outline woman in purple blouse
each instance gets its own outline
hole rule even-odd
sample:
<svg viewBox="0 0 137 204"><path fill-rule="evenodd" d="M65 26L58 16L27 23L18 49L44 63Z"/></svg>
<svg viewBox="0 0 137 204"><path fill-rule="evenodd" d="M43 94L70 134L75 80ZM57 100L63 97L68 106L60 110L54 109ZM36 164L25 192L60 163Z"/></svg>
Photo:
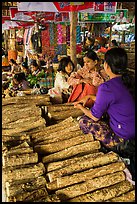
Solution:
<svg viewBox="0 0 137 204"><path fill-rule="evenodd" d="M79 120L80 127L85 134L89 133L93 134L94 138L100 141L102 145L109 149L115 147L124 142L134 139L135 135L135 103L134 98L130 92L127 82L129 82L129 78L127 72L127 64L128 60L126 51L121 48L112 48L105 53L104 69L106 73L109 77L109 80L103 83L98 87L98 91L96 96L88 95L79 101L74 103L74 107L82 110L84 114ZM88 99L91 99L95 101L93 106L89 109L84 106ZM103 116L107 115L107 118Z"/></svg>

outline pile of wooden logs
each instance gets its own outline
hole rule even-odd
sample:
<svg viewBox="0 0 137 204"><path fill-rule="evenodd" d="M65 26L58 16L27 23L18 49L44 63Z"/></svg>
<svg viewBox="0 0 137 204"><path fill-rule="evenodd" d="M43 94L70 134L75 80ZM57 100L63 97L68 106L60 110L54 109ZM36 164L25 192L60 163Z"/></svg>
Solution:
<svg viewBox="0 0 137 204"><path fill-rule="evenodd" d="M110 202L122 201L124 202L135 201L135 189L133 184L127 180L125 170L126 166L124 162L120 160L119 156L115 152L103 153L101 150L101 145L99 141L95 141L92 134L83 134L79 127L79 123L75 118L81 114L76 112L73 117L66 113L70 112L73 116L74 110L71 104L57 105L50 106L48 103L47 108L47 113L56 119L57 123L46 127L45 119L41 115L41 108L45 106L45 101L34 100L21 97L18 99L8 101L6 97L3 101L2 112L2 170L3 180L7 202L17 202L19 201L28 202L96 202L101 201Z"/></svg>
<svg viewBox="0 0 137 204"><path fill-rule="evenodd" d="M135 197L135 193L134 186L126 179L126 175L124 171L125 165L121 160L120 162L119 157L115 152L104 153L99 150L101 146L99 141L94 141L92 134L83 134L80 129L77 128L77 121L70 121L73 119L71 117L63 121L58 124L47 127L44 128L47 129L46 134L34 134L31 136L34 143L34 150L39 153L42 157L42 162L44 163L46 170L45 176L46 176L47 183L46 185L49 192L54 192L58 196L61 201L65 202L93 202L114 200L118 200L118 195L120 200L125 201L134 201ZM64 130L61 128L64 127Z"/></svg>

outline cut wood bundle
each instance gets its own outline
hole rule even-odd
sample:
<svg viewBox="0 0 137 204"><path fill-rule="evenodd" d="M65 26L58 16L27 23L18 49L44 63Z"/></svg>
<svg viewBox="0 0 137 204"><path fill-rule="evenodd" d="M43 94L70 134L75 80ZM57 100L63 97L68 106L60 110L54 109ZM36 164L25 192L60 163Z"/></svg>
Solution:
<svg viewBox="0 0 137 204"><path fill-rule="evenodd" d="M117 163L112 163L108 165L85 171L73 174L68 176L58 177L57 180L56 180L52 182L47 184L47 188L51 190L55 190L66 187L67 186L82 182L88 180L89 178L92 179L96 177L102 176L119 171L120 171L124 170L125 166L126 165L122 162L115 162Z"/></svg>
<svg viewBox="0 0 137 204"><path fill-rule="evenodd" d="M81 110L77 109L74 108L74 107L71 109L62 111L62 114L59 113L61 112L54 112L56 111L52 112L47 112L51 115L49 116L55 120L65 120L63 119L67 118L71 116L75 118L82 115L83 113Z"/></svg>
<svg viewBox="0 0 137 204"><path fill-rule="evenodd" d="M128 193L127 192L132 190L133 188L132 184L128 181L127 180L123 181L119 183L117 183L108 187L103 188L99 190L97 190L93 192L82 195L69 200L67 201L70 202L102 202L112 198L116 196L118 196L124 193ZM119 201L118 199L117 201Z"/></svg>
<svg viewBox="0 0 137 204"><path fill-rule="evenodd" d="M43 157L42 161L44 162L42 163L47 163L60 160L64 160L63 159L71 157L75 155L80 155L89 153L93 152L98 149L100 149L101 145L100 147L100 142L98 141L90 141L92 142L88 142L81 144L77 145L67 148L64 150L62 150L56 153L51 154L47 156Z"/></svg>
<svg viewBox="0 0 137 204"><path fill-rule="evenodd" d="M97 156L105 154L102 152L97 152L95 153L87 154L83 156L74 156L73 158L62 160L64 161L58 161L50 163L49 162L46 166L47 173L48 172L62 168L66 166L70 166L69 165L74 163L78 161L81 162L82 159L95 158Z"/></svg>
<svg viewBox="0 0 137 204"><path fill-rule="evenodd" d="M8 142L21 141L21 144L23 140L24 141L30 142L30 136L26 134L14 134L12 135L2 134L2 142L4 143Z"/></svg>
<svg viewBox="0 0 137 204"><path fill-rule="evenodd" d="M50 101L50 96L48 95L43 94L45 95L34 95L24 96L20 96L5 98L2 99L2 105L15 104L20 104L25 103L30 104L35 103L33 104L43 103L43 104L47 102L48 102L48 105L51 104Z"/></svg>
<svg viewBox="0 0 137 204"><path fill-rule="evenodd" d="M135 202L135 190L131 190L133 191L130 191L121 195L121 196L116 197L109 200L107 201L110 202Z"/></svg>
<svg viewBox="0 0 137 204"><path fill-rule="evenodd" d="M45 131L46 134L55 133L53 132L59 131L65 128L66 127L68 127L68 124L71 124L69 123L73 124L73 121L75 125L76 120L75 122L74 119L71 117L70 117L66 119L57 124L52 125L44 128L43 131ZM37 138L37 136L43 135L43 132L42 134L40 130L37 134L37 135L34 133L31 134L32 139Z"/></svg>
<svg viewBox="0 0 137 204"><path fill-rule="evenodd" d="M2 123L3 127L5 127L3 126L8 124L6 123L10 123L18 120L21 119L26 118L24 119L31 117L29 116L41 117L41 112L40 108L39 108L34 105L30 105L32 106L22 107L21 109L19 108L13 109L11 106L9 111L8 109L7 111L7 105L6 107L2 109L2 115L3 115L2 119Z"/></svg>
<svg viewBox="0 0 137 204"><path fill-rule="evenodd" d="M70 127L66 127L66 128L65 130L65 126L57 129L59 130L55 132L55 130L51 131L46 131L46 130L45 128L45 132L44 136L42 132L41 136L42 136L41 138L39 134L36 134L35 133L35 140L32 142L37 143L38 143L38 142L46 140L56 138L54 137L61 138L63 136L66 138L67 135L64 134L70 133L71 135L72 131L74 134L74 131L80 130L79 125L78 123L73 123L68 126ZM36 136L37 135L37 138Z"/></svg>
<svg viewBox="0 0 137 204"><path fill-rule="evenodd" d="M57 195L56 194L52 194L45 197L46 196L43 197L38 198L40 199L35 200L35 202L61 202L61 201Z"/></svg>
<svg viewBox="0 0 137 204"><path fill-rule="evenodd" d="M92 135L90 134L81 134L77 136L72 138L61 141L56 142L48 144L42 144L34 146L34 149L36 152L48 154L57 152L73 146L83 143L91 141L94 141L94 139Z"/></svg>
<svg viewBox="0 0 137 204"><path fill-rule="evenodd" d="M4 135L10 135L10 136L24 132L25 132L30 130L41 126L45 126L45 121L44 119L40 117L41 118L36 118L35 116L33 117L32 117L24 119L20 119L13 124L12 122L7 128L7 124L4 129L4 127L2 127L2 133Z"/></svg>
<svg viewBox="0 0 137 204"><path fill-rule="evenodd" d="M46 186L46 180L44 176L40 176L34 179L32 179L29 181L20 183L20 184L6 182L6 193L8 197L10 196L14 196L20 194L27 193L25 192L30 192L39 188Z"/></svg>
<svg viewBox="0 0 137 204"><path fill-rule="evenodd" d="M38 162L38 154L33 152L31 153L27 153L21 154L17 155L19 154L13 155L4 155L3 158L3 167L7 168L8 167L21 165L30 164L32 163L33 164Z"/></svg>
<svg viewBox="0 0 137 204"><path fill-rule="evenodd" d="M40 188L30 192L26 192L22 194L19 194L15 196L14 195L16 202L22 201L23 202L33 202L38 199L42 197L48 197L48 193L45 187L42 187Z"/></svg>
<svg viewBox="0 0 137 204"><path fill-rule="evenodd" d="M5 182L7 181L10 182L14 182L20 180L30 179L37 178L39 176L43 175L45 172L45 168L43 163L39 163L37 164L25 165L25 167L19 168L14 168L10 167L10 168L3 169L3 174Z"/></svg>
<svg viewBox="0 0 137 204"><path fill-rule="evenodd" d="M20 144L14 147L11 147L8 151L8 147L3 153L3 156L8 155L6 156L12 155L21 154L28 153L32 153L33 152L33 148L29 146L29 145L26 141L24 142L23 142Z"/></svg>
<svg viewBox="0 0 137 204"><path fill-rule="evenodd" d="M34 123L41 120L45 125L45 120L41 118L41 116L34 117L36 116L34 116L30 116L26 118L21 118L21 117L18 119L13 121L13 122L5 124L2 125L2 128L3 130L8 129L12 129L27 126L25 127L31 126L31 123Z"/></svg>
<svg viewBox="0 0 137 204"><path fill-rule="evenodd" d="M48 144L52 143L59 142L69 139L74 138L80 135L82 135L83 137L84 133L82 133L82 130L73 130L75 131L65 132L63 135L63 131L60 136L58 131L58 134L52 134L48 135L51 137L46 137L48 138L41 141L39 141L35 144L42 145ZM90 134L90 137L93 138L93 136L94 135Z"/></svg>
<svg viewBox="0 0 137 204"><path fill-rule="evenodd" d="M73 198L77 196L82 195L95 190L110 186L125 180L125 175L123 171L119 171L121 172L118 172L102 176L92 179L90 179L82 183L76 184L73 185L56 191L56 193L62 201L63 200L67 200L71 198Z"/></svg>
<svg viewBox="0 0 137 204"><path fill-rule="evenodd" d="M106 164L107 164L118 161L118 155L116 153L112 152L109 153L101 155L96 155L98 156L91 158L93 157L85 158L81 159L81 160L67 166L61 169L56 170L48 173L47 174L48 177L50 182L51 182L62 176L68 175L79 172L90 169L90 168L102 166Z"/></svg>
<svg viewBox="0 0 137 204"><path fill-rule="evenodd" d="M74 107L74 105L69 103L66 103L62 104L58 104L54 105L56 104L52 105L48 105L47 107L49 112L58 112L66 110L73 109Z"/></svg>
<svg viewBox="0 0 137 204"><path fill-rule="evenodd" d="M25 141L26 142L22 142L21 144L14 147L12 147L7 151L6 152L4 155L6 154L7 156L12 155L21 154L28 153L32 153L33 152L33 148L29 146L29 144Z"/></svg>

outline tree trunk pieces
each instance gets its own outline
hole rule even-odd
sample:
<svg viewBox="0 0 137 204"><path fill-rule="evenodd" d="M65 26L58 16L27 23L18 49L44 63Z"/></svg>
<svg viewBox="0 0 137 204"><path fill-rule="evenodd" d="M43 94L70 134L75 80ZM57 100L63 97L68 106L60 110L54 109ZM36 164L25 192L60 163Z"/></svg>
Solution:
<svg viewBox="0 0 137 204"><path fill-rule="evenodd" d="M93 192L89 193L73 198L67 201L70 202L102 202L112 198L116 196L118 196L129 191L133 189L133 187L131 183L128 181L126 180L108 187L106 187L102 189L97 190Z"/></svg>
<svg viewBox="0 0 137 204"><path fill-rule="evenodd" d="M119 171L121 172L118 172L110 174L103 176L98 177L93 179L90 179L82 183L76 184L69 187L64 188L56 191L56 193L62 201L63 200L67 200L71 198L73 198L80 195L87 193L91 191L93 191L101 188L110 186L125 180L125 175L123 171Z"/></svg>
<svg viewBox="0 0 137 204"><path fill-rule="evenodd" d="M47 156L43 157L43 163L49 163L55 161L66 159L76 155L81 155L93 152L98 149L100 149L100 142L98 141L90 141L92 142L88 142L81 144L77 145L67 148L64 150L62 150L56 153L51 154Z"/></svg>
<svg viewBox="0 0 137 204"><path fill-rule="evenodd" d="M67 176L65 176L57 178L57 180L50 183L48 183L48 189L53 190L55 190L78 183L88 180L89 178L92 179L96 177L103 176L112 173L124 170L125 166L126 165L122 162L115 162L117 163L112 163L105 166L94 168L96 169L92 169L85 171L84 171Z"/></svg>

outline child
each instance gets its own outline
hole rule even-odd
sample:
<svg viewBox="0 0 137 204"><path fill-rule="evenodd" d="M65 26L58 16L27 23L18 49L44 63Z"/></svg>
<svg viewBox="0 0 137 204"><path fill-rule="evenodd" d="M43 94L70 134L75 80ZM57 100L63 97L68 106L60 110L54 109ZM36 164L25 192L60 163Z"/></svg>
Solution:
<svg viewBox="0 0 137 204"><path fill-rule="evenodd" d="M59 62L59 66L57 70L57 72L55 78L54 87L51 89L49 89L48 93L51 97L52 102L55 103L62 103L67 102L69 94L70 94L69 88L70 86L67 81L67 80L70 75L74 70L74 65L70 58L68 57L63 57Z"/></svg>

